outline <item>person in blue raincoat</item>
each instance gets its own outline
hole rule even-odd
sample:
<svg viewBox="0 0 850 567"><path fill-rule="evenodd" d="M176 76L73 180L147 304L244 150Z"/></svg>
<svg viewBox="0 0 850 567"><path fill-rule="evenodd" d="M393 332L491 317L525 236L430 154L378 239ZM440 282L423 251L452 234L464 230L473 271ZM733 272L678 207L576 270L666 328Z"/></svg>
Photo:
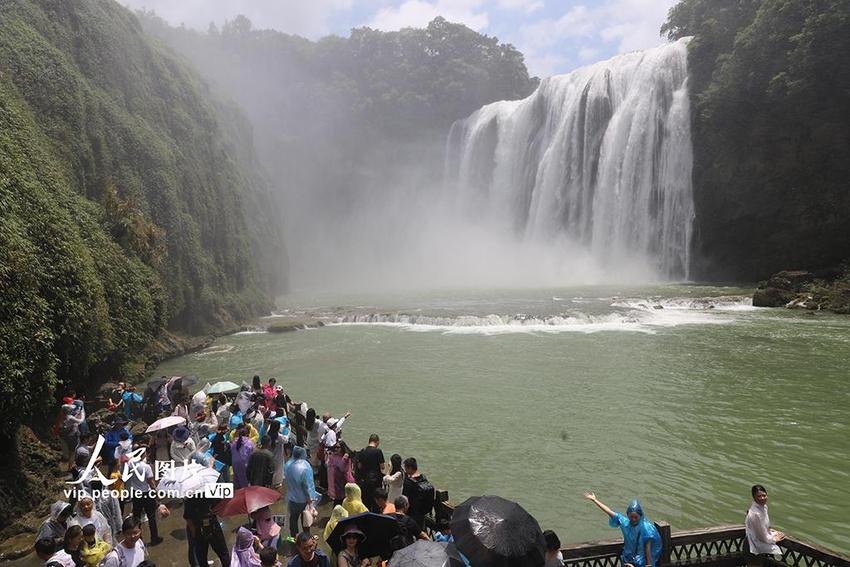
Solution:
<svg viewBox="0 0 850 567"><path fill-rule="evenodd" d="M302 446L295 446L291 458L286 462L284 475L287 485L287 491L290 533L290 537L294 538L299 532L298 527L302 512L311 504L316 505L320 499L315 489L313 470L307 459L307 452Z"/></svg>
<svg viewBox="0 0 850 567"><path fill-rule="evenodd" d="M639 501L634 499L626 510L626 515L616 512L598 500L594 493L590 492L583 495L609 516L609 527L620 528L624 539L624 545L621 557L624 567L654 567L658 565L662 552L663 544L661 536L654 524L645 517Z"/></svg>

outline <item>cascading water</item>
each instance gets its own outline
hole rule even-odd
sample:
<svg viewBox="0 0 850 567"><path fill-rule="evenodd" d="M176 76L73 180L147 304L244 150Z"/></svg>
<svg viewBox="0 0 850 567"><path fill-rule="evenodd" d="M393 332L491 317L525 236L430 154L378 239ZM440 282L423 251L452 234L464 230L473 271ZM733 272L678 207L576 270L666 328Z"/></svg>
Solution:
<svg viewBox="0 0 850 567"><path fill-rule="evenodd" d="M692 192L692 152L687 74L687 38L654 49L626 54L564 75L545 79L534 93L524 100L490 104L452 127L447 144L446 175L449 186L466 217L513 230L521 240L544 243L563 238L589 252L596 262L610 271L639 259L647 263L660 278L687 279L694 210Z"/></svg>

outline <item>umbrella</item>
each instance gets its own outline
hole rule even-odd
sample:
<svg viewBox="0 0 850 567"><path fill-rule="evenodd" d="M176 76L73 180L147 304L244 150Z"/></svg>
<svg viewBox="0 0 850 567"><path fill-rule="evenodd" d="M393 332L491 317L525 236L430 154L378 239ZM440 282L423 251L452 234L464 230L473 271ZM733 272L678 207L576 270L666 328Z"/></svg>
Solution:
<svg viewBox="0 0 850 567"><path fill-rule="evenodd" d="M158 398L160 388L166 383L166 380L159 379L151 381L147 385L143 397L145 399L154 398L154 399Z"/></svg>
<svg viewBox="0 0 850 567"><path fill-rule="evenodd" d="M237 390L240 386L235 383L230 381L223 381L215 383L211 386L207 392L209 394L214 394L230 392Z"/></svg>
<svg viewBox="0 0 850 567"><path fill-rule="evenodd" d="M232 498L224 500L215 506L213 510L218 516L225 517L252 513L266 506L269 506L281 498L281 494L276 490L260 486L250 486L237 490Z"/></svg>
<svg viewBox="0 0 850 567"><path fill-rule="evenodd" d="M155 421L145 429L145 433L148 433L166 429L173 426L183 424L186 422L185 418L178 416L168 416Z"/></svg>
<svg viewBox="0 0 850 567"><path fill-rule="evenodd" d="M392 539L402 533L397 520L391 516L367 512L341 519L329 536L327 542L337 554L345 548L341 536L349 526L354 525L365 534L366 538L358 545L358 552L361 557L371 557L380 556L386 559L390 557L393 552L391 544Z"/></svg>
<svg viewBox="0 0 850 567"><path fill-rule="evenodd" d="M441 542L418 540L415 543L393 553L388 567L464 567L464 563L458 551L454 545L446 542Z"/></svg>
<svg viewBox="0 0 850 567"><path fill-rule="evenodd" d="M207 467L196 463L192 463L182 466L170 468L159 482L157 490L172 492L175 498L182 498L196 496L202 496L205 486L216 484L220 473L216 469Z"/></svg>
<svg viewBox="0 0 850 567"><path fill-rule="evenodd" d="M538 522L517 503L495 496L482 496L468 499L456 508L451 519L451 527L457 549L462 553L477 567L541 567L545 561L545 541Z"/></svg>

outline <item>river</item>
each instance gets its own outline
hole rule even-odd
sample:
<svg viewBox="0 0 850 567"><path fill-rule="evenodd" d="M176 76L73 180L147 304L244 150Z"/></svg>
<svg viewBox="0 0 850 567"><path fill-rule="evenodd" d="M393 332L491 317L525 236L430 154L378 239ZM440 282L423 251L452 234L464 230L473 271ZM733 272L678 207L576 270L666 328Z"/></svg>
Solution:
<svg viewBox="0 0 850 567"><path fill-rule="evenodd" d="M353 448L361 448L372 431L380 434L385 455L415 456L434 485L448 490L453 501L485 493L515 499L565 543L616 537L602 513L581 496L588 489L620 512L632 497L640 498L650 519L668 521L674 530L743 522L754 482L769 488L772 523L791 534L845 552L850 548L846 512L849 508L850 388L850 318L821 313L752 308L748 289L683 285L630 288L584 288L517 291L467 291L397 295L323 296L304 294L279 301L284 316L320 319L333 324L320 328L280 334L253 332L222 337L206 350L163 363L157 374L196 374L204 380L249 380L252 375L274 376L293 398L309 401L319 412L352 413L343 435Z"/></svg>

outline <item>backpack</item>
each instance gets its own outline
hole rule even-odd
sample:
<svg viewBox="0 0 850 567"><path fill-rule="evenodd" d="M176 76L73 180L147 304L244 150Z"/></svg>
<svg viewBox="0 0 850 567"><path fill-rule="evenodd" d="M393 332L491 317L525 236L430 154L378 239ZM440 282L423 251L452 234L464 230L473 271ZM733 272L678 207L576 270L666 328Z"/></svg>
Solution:
<svg viewBox="0 0 850 567"><path fill-rule="evenodd" d="M411 534L407 528L407 523L403 521L404 516L393 512L390 516L395 518L398 528L398 533L392 536L390 540L391 550L396 551L415 543L415 542L419 534Z"/></svg>
<svg viewBox="0 0 850 567"><path fill-rule="evenodd" d="M414 497L415 505L410 507L414 509L415 514L423 516L430 514L433 508L435 501L435 488L427 479L424 475L420 475L417 479L409 479L415 484L415 490Z"/></svg>

